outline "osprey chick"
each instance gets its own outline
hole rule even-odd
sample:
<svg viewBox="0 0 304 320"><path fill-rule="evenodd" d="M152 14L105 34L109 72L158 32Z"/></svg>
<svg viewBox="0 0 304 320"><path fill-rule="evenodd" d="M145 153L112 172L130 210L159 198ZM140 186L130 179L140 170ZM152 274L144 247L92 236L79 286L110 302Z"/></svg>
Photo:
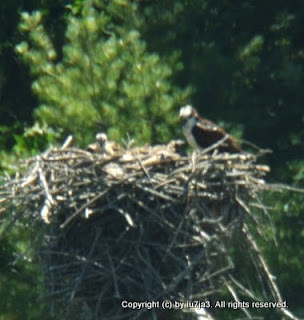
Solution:
<svg viewBox="0 0 304 320"><path fill-rule="evenodd" d="M116 155L122 153L123 151L122 147L120 145L113 141L108 141L107 135L104 133L97 133L96 136L96 140L101 150L101 152L103 152L109 155Z"/></svg>
<svg viewBox="0 0 304 320"><path fill-rule="evenodd" d="M101 153L113 156L113 155L117 155L123 152L123 150L121 146L113 141L108 141L107 135L104 133L97 133L96 136L96 142L88 145L86 148L87 151L94 153Z"/></svg>

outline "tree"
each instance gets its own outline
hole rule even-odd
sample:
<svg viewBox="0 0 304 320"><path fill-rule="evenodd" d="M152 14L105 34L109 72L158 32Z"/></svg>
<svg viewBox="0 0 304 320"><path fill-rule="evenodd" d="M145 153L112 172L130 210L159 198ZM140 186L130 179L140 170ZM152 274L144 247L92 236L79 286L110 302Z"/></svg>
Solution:
<svg viewBox="0 0 304 320"><path fill-rule="evenodd" d="M35 93L41 103L36 112L37 119L47 122L49 125L64 128L66 132L72 133L79 142L89 142L92 138L92 134L97 131L107 131L110 137L116 139L126 138L127 134L138 143L147 142L162 142L167 141L176 134L177 113L176 108L188 98L191 89L180 89L170 84L170 78L181 66L177 61L177 55L173 53L167 61L161 61L157 54L147 52L146 45L140 38L140 34L136 27L140 22L137 13L136 5L124 0L116 0L106 4L96 0L92 6L90 1L84 1L84 5L79 16L72 15L68 17L66 36L66 43L63 48L62 57L58 59L58 55L42 24L43 15L38 10L32 14L22 13L22 19L21 30L28 35L28 40L21 43L16 47L17 52L21 54L36 79L32 86Z"/></svg>

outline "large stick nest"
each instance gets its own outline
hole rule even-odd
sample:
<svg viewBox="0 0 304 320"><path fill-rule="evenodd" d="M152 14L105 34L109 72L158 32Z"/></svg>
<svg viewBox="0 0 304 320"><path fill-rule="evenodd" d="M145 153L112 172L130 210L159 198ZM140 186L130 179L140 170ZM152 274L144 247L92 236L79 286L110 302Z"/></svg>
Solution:
<svg viewBox="0 0 304 320"><path fill-rule="evenodd" d="M263 179L268 170L268 166L256 164L257 156L250 154L211 154L197 153L190 156L181 155L175 151L175 142L165 145L129 149L123 153L113 155L94 153L75 148L50 149L43 154L25 161L26 174L7 181L2 188L2 208L13 210L14 216L26 218L33 224L42 224L43 239L39 252L44 266L45 280L50 307L59 319L161 319L161 309L154 309L149 311L145 308L138 310L123 309L120 304L122 300L130 301L195 300L215 302L225 292L230 295L230 300L257 300L269 297L276 301L281 300L280 294L254 239L260 231L257 215L252 213L252 208L263 213L264 225L268 224L266 207L260 203L259 192L268 188ZM237 250L253 273L247 278L241 275L242 264L232 248ZM253 319L254 310L245 308L243 316L247 319ZM205 309L216 317L221 311Z"/></svg>

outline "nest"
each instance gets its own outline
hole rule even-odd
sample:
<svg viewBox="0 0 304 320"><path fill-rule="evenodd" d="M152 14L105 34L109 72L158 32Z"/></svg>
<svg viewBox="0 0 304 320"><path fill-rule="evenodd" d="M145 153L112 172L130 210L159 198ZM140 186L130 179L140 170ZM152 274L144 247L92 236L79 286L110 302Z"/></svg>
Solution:
<svg viewBox="0 0 304 320"><path fill-rule="evenodd" d="M27 160L24 165L27 170L22 176L5 182L2 188L2 210L13 209L14 217L23 217L32 225L39 225L43 237L38 251L43 265L48 304L57 319L167 319L160 305L150 309L148 304L139 309L122 308L121 302L200 301L206 301L212 305L226 291L225 299L236 301L244 300L251 301L270 297L275 301L282 301L280 294L254 239L260 232L257 211L266 224L267 208L261 204L258 193L270 187L263 181L269 167L257 164L257 156L250 154L193 153L190 157L176 152L177 143L173 141L168 145L130 149L119 154L92 153L76 148L49 149L43 154ZM254 271L245 282L239 271L243 266L231 248L236 248ZM254 319L255 309L240 309L245 319ZM210 309L206 308L209 319L220 314L220 310ZM189 315L199 312L193 305L182 310ZM169 318L174 319L173 310ZM176 313L179 320L181 310ZM288 312L282 308L279 312Z"/></svg>

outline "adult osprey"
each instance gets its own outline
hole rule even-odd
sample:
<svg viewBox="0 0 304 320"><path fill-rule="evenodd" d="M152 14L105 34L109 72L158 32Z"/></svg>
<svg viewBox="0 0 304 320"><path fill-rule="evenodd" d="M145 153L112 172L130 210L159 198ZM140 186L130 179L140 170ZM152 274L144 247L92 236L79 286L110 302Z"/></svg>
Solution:
<svg viewBox="0 0 304 320"><path fill-rule="evenodd" d="M200 149L204 149L209 147L216 143L220 144L215 148L222 152L237 153L242 152L236 141L231 137L223 130L211 121L200 117L195 109L189 105L180 108L180 117L182 121L183 131L187 141L193 148ZM221 139L223 141L220 143Z"/></svg>

